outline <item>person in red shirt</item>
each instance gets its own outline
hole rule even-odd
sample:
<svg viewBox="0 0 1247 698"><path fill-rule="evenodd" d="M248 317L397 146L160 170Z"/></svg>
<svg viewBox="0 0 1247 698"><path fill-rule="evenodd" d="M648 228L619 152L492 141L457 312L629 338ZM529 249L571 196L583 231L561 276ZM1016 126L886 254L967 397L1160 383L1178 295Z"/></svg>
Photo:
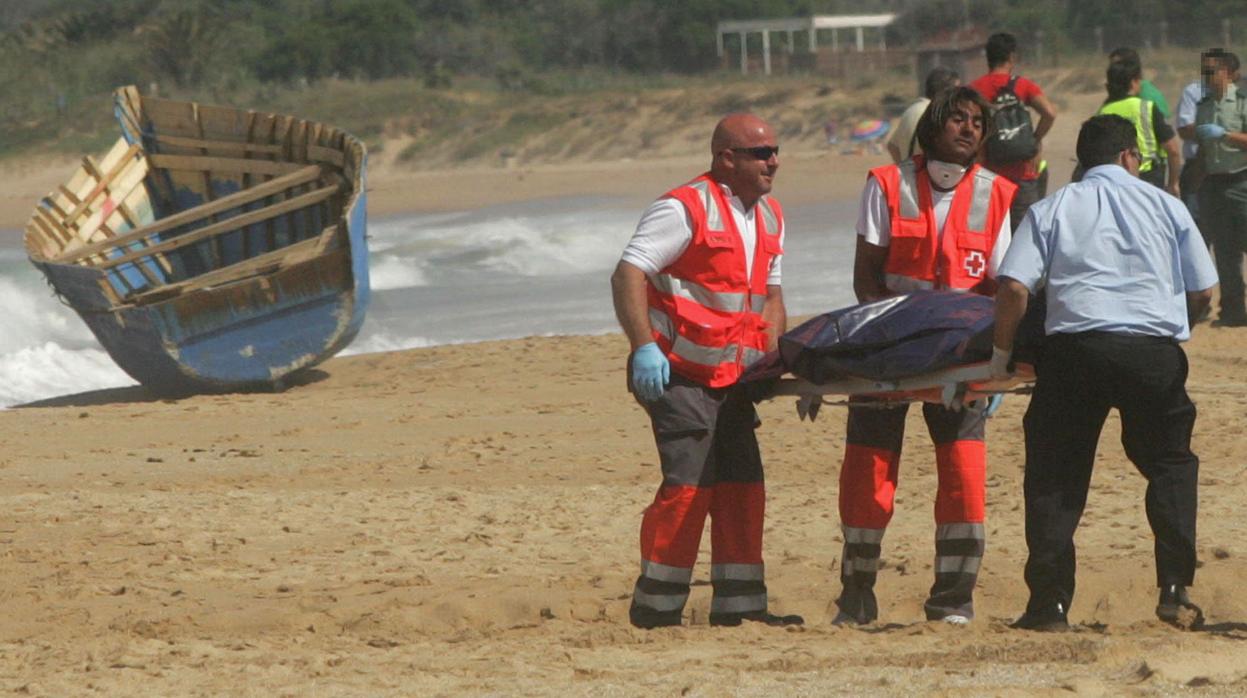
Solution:
<svg viewBox="0 0 1247 698"><path fill-rule="evenodd" d="M983 163L985 167L1013 181L1018 187L1011 209L1011 224L1014 229L1022 222L1029 207L1041 197L1039 164L1042 160L1042 140L1052 127L1056 117L1055 108L1038 85L1024 77L1018 76L1014 85L1014 90L1019 100L1039 114L1039 120L1034 129L1037 152L1033 158L1014 162L1003 163L987 160ZM998 33L989 37L985 49L989 72L972 82L970 86L980 93L988 102L994 101L1001 89L1011 82L1018 59L1018 47L1016 37L1007 33Z"/></svg>

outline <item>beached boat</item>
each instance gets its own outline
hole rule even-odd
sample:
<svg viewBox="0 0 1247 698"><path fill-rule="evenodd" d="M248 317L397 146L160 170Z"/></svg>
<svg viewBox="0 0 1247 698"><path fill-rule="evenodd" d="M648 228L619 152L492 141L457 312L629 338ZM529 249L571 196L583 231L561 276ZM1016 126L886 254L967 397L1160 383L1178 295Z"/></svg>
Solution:
<svg viewBox="0 0 1247 698"><path fill-rule="evenodd" d="M79 314L118 365L143 385L161 392L202 392L279 385L288 374L321 362L347 346L360 329L369 301L368 257L365 232L365 148L360 141L339 129L295 117L142 96L135 87L124 87L113 95L123 136L99 162L87 156L69 181L40 201L24 233L28 255L63 301Z"/></svg>

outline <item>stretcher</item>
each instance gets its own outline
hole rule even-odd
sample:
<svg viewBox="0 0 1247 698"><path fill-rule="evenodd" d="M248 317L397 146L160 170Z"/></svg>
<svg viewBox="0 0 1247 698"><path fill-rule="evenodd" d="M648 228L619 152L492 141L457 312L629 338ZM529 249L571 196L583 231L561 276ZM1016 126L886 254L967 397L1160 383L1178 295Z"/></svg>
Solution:
<svg viewBox="0 0 1247 698"><path fill-rule="evenodd" d="M1005 380L993 380L990 373L990 362L977 362L948 368L924 374L889 380L881 380L851 376L824 383L814 383L803 378L789 377L775 379L759 397L766 399L787 396L797 396L797 412L801 419L814 420L823 405L890 407L899 403L920 402L936 403L952 409L984 409L988 398L993 395L1029 393L1035 377L1031 364L1017 364L1012 375ZM831 396L843 396L842 400L827 400Z"/></svg>
<svg viewBox="0 0 1247 698"><path fill-rule="evenodd" d="M799 416L812 419L823 404L886 407L916 401L935 403L954 409L985 409L990 396L1003 393L1027 392L1034 379L1033 346L1018 346L1012 373L1007 380L992 380L989 359L992 353L994 302L989 298L975 294L940 291L921 291L831 311L807 321L778 338L778 348L751 365L741 379L756 401L782 396L796 396ZM844 400L828 401L828 396L841 396ZM1035 325L1042 337L1042 322Z"/></svg>

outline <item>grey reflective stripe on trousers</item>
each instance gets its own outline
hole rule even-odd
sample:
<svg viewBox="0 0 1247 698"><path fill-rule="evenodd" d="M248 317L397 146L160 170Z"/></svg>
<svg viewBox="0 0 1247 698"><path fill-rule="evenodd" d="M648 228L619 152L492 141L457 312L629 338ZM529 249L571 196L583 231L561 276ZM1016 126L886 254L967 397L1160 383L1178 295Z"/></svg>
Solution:
<svg viewBox="0 0 1247 698"><path fill-rule="evenodd" d="M764 565L760 564L725 563L711 565L711 581L727 580L758 581L764 581Z"/></svg>
<svg viewBox="0 0 1247 698"><path fill-rule="evenodd" d="M844 535L845 543L851 543L880 544L884 535L885 529L862 528L847 526L842 526L842 530Z"/></svg>
<svg viewBox="0 0 1247 698"><path fill-rule="evenodd" d="M761 313L765 303L765 297L754 294L733 292L720 292L712 291L697 283L679 278L669 274L657 274L651 277L651 282L659 292L696 303L712 310L735 313L747 308L756 313Z"/></svg>
<svg viewBox="0 0 1247 698"><path fill-rule="evenodd" d="M981 523L953 523L938 525L936 531L936 548L935 573L940 574L952 573L970 575L977 575L980 568L985 538L985 526ZM957 547L959 552L963 552L968 548L974 551L968 554L940 554L941 547L948 548L953 546Z"/></svg>
<svg viewBox="0 0 1247 698"><path fill-rule="evenodd" d="M639 589L633 589L633 605L651 609L660 612L670 612L682 610L686 603L689 595L687 591L679 594L653 594L644 592Z"/></svg>
<svg viewBox="0 0 1247 698"><path fill-rule="evenodd" d="M720 211L715 201L713 194L710 189L711 186L718 186L709 180L698 180L687 185L698 191L701 195L704 209L706 213L707 229L714 231L724 231L724 226Z"/></svg>
<svg viewBox="0 0 1247 698"><path fill-rule="evenodd" d="M687 585L691 583L693 571L691 568L683 568L671 566L647 560L641 560L641 572L642 576L662 582L681 584Z"/></svg>
<svg viewBox="0 0 1247 698"><path fill-rule="evenodd" d="M875 557L847 557L842 564L843 572L859 572L876 573L879 568L879 558Z"/></svg>
<svg viewBox="0 0 1247 698"><path fill-rule="evenodd" d="M767 610L767 595L763 593L754 595L734 596L716 596L711 600L711 613L749 613Z"/></svg>

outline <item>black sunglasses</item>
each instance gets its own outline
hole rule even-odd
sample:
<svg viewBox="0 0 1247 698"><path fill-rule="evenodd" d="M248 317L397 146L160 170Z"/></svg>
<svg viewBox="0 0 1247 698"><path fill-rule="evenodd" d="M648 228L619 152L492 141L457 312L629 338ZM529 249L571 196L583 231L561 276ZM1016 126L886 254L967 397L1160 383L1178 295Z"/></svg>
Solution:
<svg viewBox="0 0 1247 698"><path fill-rule="evenodd" d="M761 146L745 148L731 148L732 152L747 153L757 160L768 160L773 156L777 156L780 150L778 145L773 146Z"/></svg>

